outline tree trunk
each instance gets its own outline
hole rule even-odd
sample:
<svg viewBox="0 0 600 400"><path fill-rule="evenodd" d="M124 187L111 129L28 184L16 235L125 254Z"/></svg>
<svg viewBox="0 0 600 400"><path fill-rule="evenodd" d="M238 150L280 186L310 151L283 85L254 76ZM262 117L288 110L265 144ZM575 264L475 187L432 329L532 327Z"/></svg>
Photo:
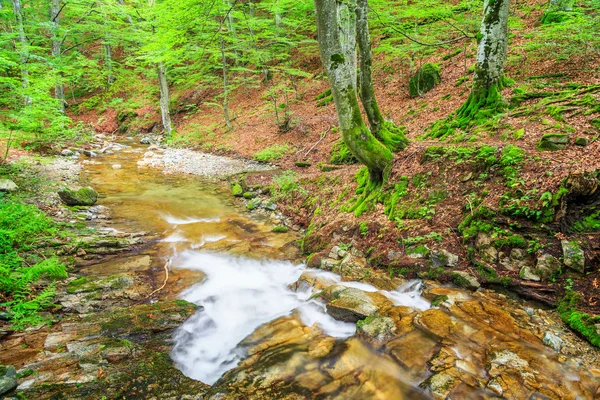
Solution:
<svg viewBox="0 0 600 400"><path fill-rule="evenodd" d="M28 44L24 30L22 13L20 0L13 0L13 7L17 24L18 38L19 44L18 49L20 61L22 87L26 92L29 87L29 71L26 65L28 57ZM31 97L26 94L24 96L24 105L27 106L31 104Z"/></svg>
<svg viewBox="0 0 600 400"><path fill-rule="evenodd" d="M391 168L392 153L372 135L364 122L360 110L356 90L357 77L356 72L357 61L356 54L356 16L353 2L338 2L334 0L315 0L318 41L322 64L326 70L337 112L339 125L344 142L356 158L368 168L371 182L377 184L383 182L387 177Z"/></svg>
<svg viewBox="0 0 600 400"><path fill-rule="evenodd" d="M108 85L112 85L114 83L115 79L113 72L112 54L112 50L110 42L109 42L107 38L105 45L106 66L108 75L107 77L107 81Z"/></svg>
<svg viewBox="0 0 600 400"><path fill-rule="evenodd" d="M500 92L505 86L506 81L503 73L508 49L508 32L509 0L484 0L484 14L479 35L480 39L478 47L473 87L467 102L458 110L457 115L459 119L466 123L475 117L481 108L487 108L490 112L482 115L483 119L496 112L501 105L501 97Z"/></svg>
<svg viewBox="0 0 600 400"><path fill-rule="evenodd" d="M171 135L172 130L169 107L169 91L167 79L166 74L163 63L161 62L157 65L158 79L159 77L160 99L160 104L162 121L164 129L168 135Z"/></svg>
<svg viewBox="0 0 600 400"><path fill-rule="evenodd" d="M129 24L132 25L133 25L133 22L131 16L127 13L126 17ZM126 5L124 4L124 0L118 0L118 4L122 6Z"/></svg>
<svg viewBox="0 0 600 400"><path fill-rule="evenodd" d="M372 59L371 42L368 21L368 0L357 0L356 12L357 22L357 40L359 49L360 61L359 92L373 135L387 147L395 152L403 149L407 146L408 142L405 135L406 128L396 126L393 122L385 120L376 99L372 75Z"/></svg>
<svg viewBox="0 0 600 400"><path fill-rule="evenodd" d="M60 63L61 49L61 41L58 35L58 31L60 22L60 0L50 0L50 22L52 37L52 57L55 63ZM62 82L62 73L58 72L56 79L57 79L55 86L55 97L58 103L60 110L64 112L65 101L64 88Z"/></svg>
<svg viewBox="0 0 600 400"><path fill-rule="evenodd" d="M222 59L223 81L223 87L224 91L223 96L223 108L226 125L228 129L232 129L232 125L230 120L228 106L228 87L227 66L225 52L224 40L221 36L221 42L220 40L221 48Z"/></svg>

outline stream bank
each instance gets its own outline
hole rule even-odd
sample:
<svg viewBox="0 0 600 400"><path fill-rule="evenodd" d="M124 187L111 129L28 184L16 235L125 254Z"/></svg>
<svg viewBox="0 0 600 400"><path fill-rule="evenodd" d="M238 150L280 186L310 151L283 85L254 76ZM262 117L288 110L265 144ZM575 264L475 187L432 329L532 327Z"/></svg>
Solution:
<svg viewBox="0 0 600 400"><path fill-rule="evenodd" d="M61 305L60 320L50 327L37 327L5 337L0 344L0 363L14 365L20 374L18 394L30 398L156 398L165 399L314 398L390 398L505 397L594 398L599 386L598 352L566 330L553 311L486 289L473 291L443 286L427 279L421 287L403 277L370 268L367 254L354 247L329 245L323 255L312 259L308 270L299 263L301 256L295 242L300 237L294 232L272 232L277 225L294 226L276 211L261 206L251 213L231 196L228 186L177 174L166 175L139 165L148 149L133 143L133 147L87 159L79 184L94 186L100 192L100 205L110 211L110 218L93 218L89 210L81 213L118 235L145 232L142 245L99 263L80 252L79 265L70 279L61 286L57 300ZM244 292L276 295L254 304L249 298L240 297L233 303L251 307L225 319L235 324L229 330L243 332L222 353L237 358L223 371L213 370L212 387L191 378L199 370L195 359L215 367L210 359L202 359L202 346L211 343L207 336L224 327L210 308L232 299L225 288L238 297ZM236 324L251 312L264 320L243 324L246 334ZM268 304L292 300L290 305L276 311ZM302 309L303 305L312 307L312 321ZM335 334L331 327L353 327ZM155 293L168 273L165 288Z"/></svg>

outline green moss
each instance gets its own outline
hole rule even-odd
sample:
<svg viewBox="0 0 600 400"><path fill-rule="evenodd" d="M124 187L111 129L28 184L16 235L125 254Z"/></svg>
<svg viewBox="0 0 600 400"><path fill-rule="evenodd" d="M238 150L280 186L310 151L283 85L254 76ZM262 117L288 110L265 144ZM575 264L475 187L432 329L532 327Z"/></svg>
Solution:
<svg viewBox="0 0 600 400"><path fill-rule="evenodd" d="M274 227L273 226L272 232L277 233L286 233L290 230L285 226L283 225L278 225Z"/></svg>
<svg viewBox="0 0 600 400"><path fill-rule="evenodd" d="M350 151L346 145L343 140L341 140L333 144L329 163L336 165L348 164L349 165L358 163L358 161Z"/></svg>
<svg viewBox="0 0 600 400"><path fill-rule="evenodd" d="M232 195L236 197L242 197L244 192L242 187L238 182L234 182L233 184L232 182L231 189Z"/></svg>
<svg viewBox="0 0 600 400"><path fill-rule="evenodd" d="M281 145L276 144L257 152L254 156L255 161L267 162L271 162L280 160L285 154L289 153L292 149L289 145L285 144Z"/></svg>
<svg viewBox="0 0 600 400"><path fill-rule="evenodd" d="M551 134L547 134L543 135L541 139L536 146L538 150L543 151L551 151L562 150L566 149L567 145L569 142L569 136L565 134L559 134L553 133Z"/></svg>
<svg viewBox="0 0 600 400"><path fill-rule="evenodd" d="M433 307L437 307L449 299L447 295L436 295L431 302L431 306Z"/></svg>
<svg viewBox="0 0 600 400"><path fill-rule="evenodd" d="M592 213L592 214L585 217L580 220L573 223L573 230L584 233L595 232L600 231L600 210L597 211Z"/></svg>
<svg viewBox="0 0 600 400"><path fill-rule="evenodd" d="M377 139L393 152L397 152L403 150L408 146L409 142L406 136L407 132L406 127L402 126L397 126L393 123L389 121L385 121L384 123L376 134Z"/></svg>
<svg viewBox="0 0 600 400"><path fill-rule="evenodd" d="M247 210L251 211L252 210L253 210L259 206L261 202L261 200L257 198L250 200L247 205Z"/></svg>
<svg viewBox="0 0 600 400"><path fill-rule="evenodd" d="M600 324L600 316L591 316L588 314L577 310L576 308L581 300L581 296L577 293L568 289L566 294L559 302L558 311L562 319L568 326L595 346L600 348L600 334L595 325Z"/></svg>
<svg viewBox="0 0 600 400"><path fill-rule="evenodd" d="M500 248L505 247L509 247L528 248L528 242L521 236L515 234L502 239L499 239L493 242L493 246Z"/></svg>
<svg viewBox="0 0 600 400"><path fill-rule="evenodd" d="M441 81L440 71L440 67L438 64L428 63L419 68L415 74L411 78L409 82L409 93L411 97L417 97L429 91Z"/></svg>
<svg viewBox="0 0 600 400"><path fill-rule="evenodd" d="M583 147L588 145L589 144L589 140L587 138L581 137L579 137L575 139L575 145L581 146Z"/></svg>
<svg viewBox="0 0 600 400"><path fill-rule="evenodd" d="M311 163L307 162L295 162L295 166L301 168L307 168L311 166Z"/></svg>

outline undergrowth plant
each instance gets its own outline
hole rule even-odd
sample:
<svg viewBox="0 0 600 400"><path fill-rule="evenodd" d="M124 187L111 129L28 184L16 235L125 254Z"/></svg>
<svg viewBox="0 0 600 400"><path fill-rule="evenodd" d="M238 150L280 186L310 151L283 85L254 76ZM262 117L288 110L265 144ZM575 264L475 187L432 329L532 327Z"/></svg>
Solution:
<svg viewBox="0 0 600 400"><path fill-rule="evenodd" d="M26 205L0 196L0 305L9 315L14 329L23 329L28 326L49 321L40 316L39 312L51 306L55 291L53 281L67 278L66 266L55 257L45 258L40 252L36 251L36 244L43 240L55 237L62 234L58 226L33 205Z"/></svg>

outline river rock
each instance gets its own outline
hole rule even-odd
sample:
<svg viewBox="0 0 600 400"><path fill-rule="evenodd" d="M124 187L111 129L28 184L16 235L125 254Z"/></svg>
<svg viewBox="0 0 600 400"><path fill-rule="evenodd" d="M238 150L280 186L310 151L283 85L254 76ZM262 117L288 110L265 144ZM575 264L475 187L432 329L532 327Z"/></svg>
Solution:
<svg viewBox="0 0 600 400"><path fill-rule="evenodd" d="M334 298L326 304L327 313L335 319L347 322L355 322L368 317L377 312L379 308L372 297L373 294L365 292L359 289L353 288L348 288L338 285L334 288L328 288L331 292Z"/></svg>
<svg viewBox="0 0 600 400"><path fill-rule="evenodd" d="M88 157L93 158L91 157L95 157L97 156L96 152L89 150L83 150L83 154Z"/></svg>
<svg viewBox="0 0 600 400"><path fill-rule="evenodd" d="M455 267L459 261L459 257L443 249L439 250L433 250L430 255L430 260L433 267Z"/></svg>
<svg viewBox="0 0 600 400"><path fill-rule="evenodd" d="M461 284L459 285L472 290L477 290L481 286L477 279L472 275L464 271L454 271L453 273L455 281L457 281Z"/></svg>
<svg viewBox="0 0 600 400"><path fill-rule="evenodd" d="M152 139L149 137L142 137L139 142L141 143L139 144L148 144L148 145L152 143Z"/></svg>
<svg viewBox="0 0 600 400"><path fill-rule="evenodd" d="M67 187L64 187L57 192L59 196L63 203L70 206L74 206L78 205L83 206L91 206L95 204L97 200L98 196L97 192L93 188L89 187L85 187L74 190Z"/></svg>
<svg viewBox="0 0 600 400"><path fill-rule="evenodd" d="M543 339L542 340L544 344L552 348L558 352L559 352L563 345L564 341L559 337L551 332L547 331L544 335Z"/></svg>
<svg viewBox="0 0 600 400"><path fill-rule="evenodd" d="M70 157L74 156L75 153L71 150L69 149L65 149L61 151L61 156L66 157Z"/></svg>
<svg viewBox="0 0 600 400"><path fill-rule="evenodd" d="M0 179L0 192L14 192L18 190L18 186L11 180L5 179Z"/></svg>
<svg viewBox="0 0 600 400"><path fill-rule="evenodd" d="M578 272L583 273L585 272L585 258L584 251L580 247L578 243L571 241L566 240L562 240L561 242L563 253L564 264L568 267Z"/></svg>
<svg viewBox="0 0 600 400"><path fill-rule="evenodd" d="M396 330L396 327L393 320L388 317L375 317L371 318L368 318L357 323L357 334L362 337L368 340L373 340L377 342L383 342L393 338Z"/></svg>
<svg viewBox="0 0 600 400"><path fill-rule="evenodd" d="M12 366L4 366L0 365L0 396L14 389L17 385L17 374L15 368Z"/></svg>

